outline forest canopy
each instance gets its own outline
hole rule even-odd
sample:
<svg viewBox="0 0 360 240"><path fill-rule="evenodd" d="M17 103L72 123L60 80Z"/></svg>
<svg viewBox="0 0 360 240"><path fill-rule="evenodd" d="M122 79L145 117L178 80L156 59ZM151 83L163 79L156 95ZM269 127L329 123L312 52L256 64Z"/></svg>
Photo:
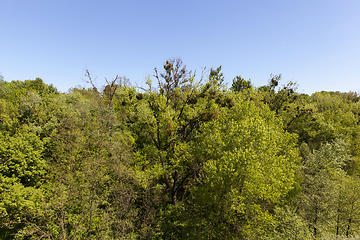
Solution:
<svg viewBox="0 0 360 240"><path fill-rule="evenodd" d="M42 79L6 82L0 77L0 239L316 239L356 238L360 236L360 98L357 92L319 92L309 95L297 92L297 84L292 82L283 83L280 75L271 75L266 85L257 87L250 81L236 75L230 87L226 86L220 66L200 78L186 68L181 59L168 59L161 70L155 69L153 78L146 78L145 87L134 87L128 79L116 76L113 80L106 80L103 87L96 86L87 70L89 87L75 87L62 94L52 85L45 84Z"/></svg>

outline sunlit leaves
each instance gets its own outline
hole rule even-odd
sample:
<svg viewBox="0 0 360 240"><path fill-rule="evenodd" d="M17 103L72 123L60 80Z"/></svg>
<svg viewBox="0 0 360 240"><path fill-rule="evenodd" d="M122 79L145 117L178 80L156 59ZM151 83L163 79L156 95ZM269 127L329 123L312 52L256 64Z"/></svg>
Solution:
<svg viewBox="0 0 360 240"><path fill-rule="evenodd" d="M0 158L1 164L0 169L0 173L5 176L10 177L14 177L19 178L22 184L32 186L37 184L41 180L42 176L46 173L47 165L45 161L42 157L42 152L44 149L43 142L34 134L30 132L26 132L25 128L22 133L14 136L9 136L6 134L0 134Z"/></svg>
<svg viewBox="0 0 360 240"><path fill-rule="evenodd" d="M199 146L195 149L197 156L207 160L204 165L204 172L201 179L202 183L194 189L194 200L208 221L215 223L220 219L223 228L233 229L233 233L228 236L248 236L250 229L256 232L257 225L262 221L267 221L271 219L269 212L274 204L280 203L283 197L293 188L295 171L298 158L297 152L294 147L295 137L283 131L281 124L267 108L258 109L253 103L237 98L235 106L231 109L219 116L218 120L207 123L203 126L197 141ZM225 229L213 229L217 231L225 231Z"/></svg>

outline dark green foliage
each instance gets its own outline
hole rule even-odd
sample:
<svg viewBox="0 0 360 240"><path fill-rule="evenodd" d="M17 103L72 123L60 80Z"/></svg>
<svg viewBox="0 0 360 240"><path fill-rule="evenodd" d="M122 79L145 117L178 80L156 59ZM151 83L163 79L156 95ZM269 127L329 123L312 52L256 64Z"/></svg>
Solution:
<svg viewBox="0 0 360 240"><path fill-rule="evenodd" d="M222 86L224 82L224 76L222 72L221 71L221 66L219 66L219 67L215 69L211 68L210 70L209 79L209 83L211 83L213 85L217 85Z"/></svg>
<svg viewBox="0 0 360 240"><path fill-rule="evenodd" d="M233 80L233 82L231 88L232 90L236 92L240 92L246 89L248 89L252 87L252 85L250 79L248 80L246 80L240 76L236 76Z"/></svg>

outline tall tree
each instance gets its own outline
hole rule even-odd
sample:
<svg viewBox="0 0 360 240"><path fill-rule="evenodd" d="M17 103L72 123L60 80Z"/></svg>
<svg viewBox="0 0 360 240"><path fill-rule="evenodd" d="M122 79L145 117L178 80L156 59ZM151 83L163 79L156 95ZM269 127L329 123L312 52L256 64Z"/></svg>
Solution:
<svg viewBox="0 0 360 240"><path fill-rule="evenodd" d="M203 86L196 83L192 74L188 72L180 59L167 60L164 66L164 73L159 74L155 68L155 76L158 82L158 89L151 88L151 83L148 81L149 87L144 93L138 93L135 97L139 100L134 107L133 123L131 127L137 136L137 145L141 155L146 157L146 161L141 161L136 164L145 169L153 168L151 173L158 183L165 186L164 191L169 197L170 202L175 205L184 198L190 183L191 183L201 167L201 162L189 154L190 147L194 139L194 135L201 124L217 117L218 105L215 101L215 97L221 99L219 87L221 80L217 80L218 72L211 74L211 80Z"/></svg>
<svg viewBox="0 0 360 240"><path fill-rule="evenodd" d="M300 201L298 204L299 213L307 222L312 232L315 237L321 236L325 232L329 231L331 226L328 223L333 220L336 210L336 197L338 193L338 181L346 175L343 168L350 159L349 155L347 153L347 146L345 142L339 139L331 143L324 143L319 150L315 150L306 157L306 161L303 170L302 195L300 195Z"/></svg>
<svg viewBox="0 0 360 240"><path fill-rule="evenodd" d="M272 221L271 213L274 207L281 202L289 191L293 188L296 166L298 159L297 151L295 147L295 137L285 132L282 128L282 124L266 106L258 109L253 102L242 99L240 95L234 98L235 104L232 108L222 112L216 120L207 123L202 126L200 132L197 136L197 144L193 153L204 162L204 171L199 180L199 185L192 188L190 199L187 206L190 213L186 220L189 234L195 239L257 239L261 231L262 226L268 221Z"/></svg>

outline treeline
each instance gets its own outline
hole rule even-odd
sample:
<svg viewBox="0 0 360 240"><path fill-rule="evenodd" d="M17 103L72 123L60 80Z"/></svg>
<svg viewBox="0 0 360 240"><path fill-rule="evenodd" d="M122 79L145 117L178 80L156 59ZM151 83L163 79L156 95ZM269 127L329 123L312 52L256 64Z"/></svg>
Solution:
<svg viewBox="0 0 360 240"><path fill-rule="evenodd" d="M309 95L298 93L293 82L281 85L281 75L272 75L267 85L256 87L249 81L237 75L230 88L225 85L221 67L210 70L207 76L200 79L187 70L179 58L166 61L162 72L155 70L153 82L148 78L144 88L132 87L127 79L118 77L110 81L101 89L97 88L87 71L90 88L74 87L67 93L59 93L55 87L45 84L41 79L6 82L0 78L0 239L313 239L355 238L360 235L360 96L353 92L319 92Z"/></svg>

